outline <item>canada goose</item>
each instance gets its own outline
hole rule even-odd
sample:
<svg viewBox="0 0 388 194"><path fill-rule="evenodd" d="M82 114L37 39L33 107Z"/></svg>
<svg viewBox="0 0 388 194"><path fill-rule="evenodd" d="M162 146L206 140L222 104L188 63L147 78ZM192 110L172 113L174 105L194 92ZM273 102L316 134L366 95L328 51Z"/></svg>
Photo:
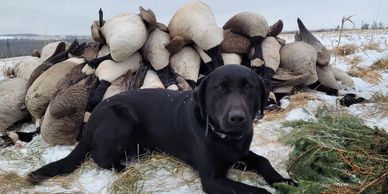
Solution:
<svg viewBox="0 0 388 194"><path fill-rule="evenodd" d="M168 27L171 39L172 39L170 43L167 47L171 54L175 54L188 43L192 41L193 42L206 52L206 53L212 60L210 69L214 69L224 64L222 59L220 45L223 40L223 30L216 25L215 17L212 11L208 5L202 2L193 2L185 5L176 11L169 23Z"/></svg>
<svg viewBox="0 0 388 194"><path fill-rule="evenodd" d="M198 79L201 62L200 56L198 54L194 49L189 46L185 46L179 51L173 55L172 55L170 59L171 67L174 71L175 72L181 76L188 82L191 87L195 87Z"/></svg>
<svg viewBox="0 0 388 194"><path fill-rule="evenodd" d="M261 66L264 62L261 46L261 43L267 35L269 28L268 24L265 18L257 13L251 12L240 12L232 17L224 24L223 29L229 29L231 32L245 36L249 38L252 44L253 50L252 54L250 56L252 66Z"/></svg>
<svg viewBox="0 0 388 194"><path fill-rule="evenodd" d="M330 95L338 95L338 88L332 67L329 65L330 57L326 49L319 41L305 26L299 18L297 20L300 31L296 33L295 38L296 42L287 44L280 49L281 63L280 67L282 71L277 71L273 78L279 80L283 79L284 82L277 85L276 93L280 89L284 91L288 89L290 90L296 86L303 85L326 93ZM285 73L290 72L292 73Z"/></svg>
<svg viewBox="0 0 388 194"><path fill-rule="evenodd" d="M77 65L86 62L82 59L78 58L70 58L66 60L56 64L40 75L32 84L28 89L25 97L26 105L29 111L34 118L39 119L42 117L50 101L55 95L58 90L57 84L73 67Z"/></svg>
<svg viewBox="0 0 388 194"><path fill-rule="evenodd" d="M59 44L64 44L60 42L62 41L58 41L56 42L52 42L45 45L44 46L41 50L40 54L40 58L42 62L46 61L47 59L53 55L55 51L58 47ZM69 45L67 44L65 44L65 48L62 50L68 49Z"/></svg>
<svg viewBox="0 0 388 194"><path fill-rule="evenodd" d="M134 74L131 70L128 70L126 74L120 77L113 81L104 94L102 100L104 100L116 94L129 90L132 78L133 78Z"/></svg>
<svg viewBox="0 0 388 194"><path fill-rule="evenodd" d="M98 77L99 81L98 85L91 95L90 101L88 106L87 111L91 112L98 103L102 100L103 96L107 89L111 84L111 82L115 80L125 74L129 70L136 72L140 67L142 63L142 57L137 51L126 60L120 62L116 62L111 60L104 60L97 68L94 73Z"/></svg>
<svg viewBox="0 0 388 194"><path fill-rule="evenodd" d="M348 88L354 88L354 83L351 76L344 71L340 69L336 68L333 68L334 75L336 80L340 82L342 85Z"/></svg>
<svg viewBox="0 0 388 194"><path fill-rule="evenodd" d="M84 50L86 43L79 44L78 40L77 39L73 41L73 42L69 48L69 49L65 50L66 44L63 42L59 43L53 55L50 57L40 65L34 69L28 81L27 87L29 88L34 81L45 71L50 68L54 65L69 58L72 55L77 56L81 56Z"/></svg>
<svg viewBox="0 0 388 194"><path fill-rule="evenodd" d="M176 84L175 76L171 71L169 64L170 64L170 52L166 49L166 45L170 43L171 40L168 32L163 31L159 28L155 28L150 34L146 42L141 50L145 60L147 60L155 70L163 84L166 88L172 85Z"/></svg>
<svg viewBox="0 0 388 194"><path fill-rule="evenodd" d="M29 114L26 108L24 99L27 91L26 86L27 81L21 78L16 77L14 78L9 78L0 81L0 105L1 103L0 110L0 133L4 131L8 127L16 122L25 118Z"/></svg>
<svg viewBox="0 0 388 194"><path fill-rule="evenodd" d="M297 21L299 29L299 32L296 32L295 37L295 41L302 41L307 43L313 46L318 52L317 60L317 64L321 66L325 66L329 64L330 60L330 54L328 51L316 37L310 32L299 18L298 17Z"/></svg>
<svg viewBox="0 0 388 194"><path fill-rule="evenodd" d="M95 21L92 25L91 30L93 39L98 42L106 43L110 48L112 60L119 62L127 59L128 58L143 46L147 38L147 33L152 30L157 26L156 19L154 14L151 9L146 10L140 6L140 14L125 13L113 17L105 21L103 19L103 13L100 8L99 15L99 21Z"/></svg>
<svg viewBox="0 0 388 194"><path fill-rule="evenodd" d="M41 65L42 62L41 62L40 58L31 56L28 56L16 64L14 68L12 70L12 74L17 77L24 79L24 80L28 81L34 69L40 65Z"/></svg>
<svg viewBox="0 0 388 194"><path fill-rule="evenodd" d="M84 119L85 110L88 102L89 96L91 92L95 86L97 82L97 78L91 75L71 85L66 88L62 88L55 97L50 103L45 113L44 118L41 125L41 135L43 140L52 145L70 145L75 143L76 139L79 135L80 129L83 123ZM79 72L81 72L81 68L78 68Z"/></svg>

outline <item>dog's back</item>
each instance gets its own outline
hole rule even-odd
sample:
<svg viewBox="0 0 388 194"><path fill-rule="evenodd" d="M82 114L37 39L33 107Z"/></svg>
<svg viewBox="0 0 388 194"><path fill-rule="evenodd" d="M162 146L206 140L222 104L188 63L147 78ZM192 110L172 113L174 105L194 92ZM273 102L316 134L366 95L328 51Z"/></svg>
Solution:
<svg viewBox="0 0 388 194"><path fill-rule="evenodd" d="M117 125L121 126L122 130L133 130L132 136L134 141L139 144L140 148L152 151L152 149L169 153L174 153L185 161L185 154L190 147L198 132L193 129L204 128L204 123L198 122L199 116L195 100L193 100L193 91L183 92L159 89L145 89L143 90L135 90L129 91L119 94L107 99L96 107L85 129L85 137L91 137L100 130L109 130L109 127L100 127L103 126L110 126L114 120L116 128L115 130L117 134ZM99 141L95 135L91 141L95 142Z"/></svg>

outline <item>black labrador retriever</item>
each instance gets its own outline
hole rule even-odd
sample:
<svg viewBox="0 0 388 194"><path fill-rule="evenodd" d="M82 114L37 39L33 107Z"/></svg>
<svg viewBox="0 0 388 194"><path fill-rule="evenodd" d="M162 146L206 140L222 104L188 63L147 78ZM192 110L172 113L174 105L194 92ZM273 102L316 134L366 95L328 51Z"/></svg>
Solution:
<svg viewBox="0 0 388 194"><path fill-rule="evenodd" d="M128 157L134 157L147 151L161 151L172 155L184 161L198 171L204 191L208 193L269 193L264 189L247 185L227 178L228 169L235 165L240 168L236 163L244 163L244 169L258 173L270 184L281 182L295 183L290 179L283 178L271 165L267 159L254 153L249 150L253 135L253 120L257 112L262 113L266 102L267 96L261 79L252 71L248 68L240 65L226 65L216 69L204 79L196 90L184 92L156 89L134 90L119 94L107 99L98 105L93 112L86 126L82 139L71 153L65 158L47 165L29 174L28 178L32 183L36 183L47 178L74 171L83 161L88 152L99 166L106 169L114 169L120 171L126 167L119 162Z"/></svg>

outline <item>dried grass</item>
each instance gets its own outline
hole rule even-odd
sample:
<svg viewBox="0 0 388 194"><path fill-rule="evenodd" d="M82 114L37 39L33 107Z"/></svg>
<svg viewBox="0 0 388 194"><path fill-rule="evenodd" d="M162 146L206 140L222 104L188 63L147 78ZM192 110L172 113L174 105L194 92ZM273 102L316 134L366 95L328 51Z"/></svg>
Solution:
<svg viewBox="0 0 388 194"><path fill-rule="evenodd" d="M354 54L358 48L358 46L354 44L344 44L346 45L337 46L333 48L333 54L337 56L346 56Z"/></svg>
<svg viewBox="0 0 388 194"><path fill-rule="evenodd" d="M273 111L268 112L265 114L265 118L270 121L277 119L281 119L285 118L286 114L292 110L296 108L304 107L309 101L314 100L319 100L319 98L310 93L304 92L299 92L291 96L290 97L290 101L287 107L284 109Z"/></svg>
<svg viewBox="0 0 388 194"><path fill-rule="evenodd" d="M374 93L371 99L372 102L381 103L388 103L388 95L387 91L386 93L380 92L376 92L378 93Z"/></svg>
<svg viewBox="0 0 388 194"><path fill-rule="evenodd" d="M32 186L25 178L20 176L14 172L0 172L0 193L21 193L24 189L28 189L33 187Z"/></svg>
<svg viewBox="0 0 388 194"><path fill-rule="evenodd" d="M381 83L382 79L382 77L380 73L378 71L374 70L365 70L357 69L353 68L349 73L349 75L355 77L359 77L365 81L370 83L375 84Z"/></svg>
<svg viewBox="0 0 388 194"><path fill-rule="evenodd" d="M362 45L364 51L367 50L375 50L379 52L382 52L383 50L380 46L378 42L375 42L372 41L368 42Z"/></svg>
<svg viewBox="0 0 388 194"><path fill-rule="evenodd" d="M388 69L388 57L383 58L379 59L372 64L371 68L374 70L380 70L387 71Z"/></svg>
<svg viewBox="0 0 388 194"><path fill-rule="evenodd" d="M351 65L351 69L352 68L361 63L362 61L363 63L363 60L361 56L353 56L349 59L350 58L345 58L347 59L346 61Z"/></svg>
<svg viewBox="0 0 388 194"><path fill-rule="evenodd" d="M186 185L197 184L199 180L197 175L193 172L191 176L185 176L184 174L186 169L191 169L188 165L177 159L171 156L161 153L148 153L138 158L138 162L133 162L136 164L131 164L124 172L120 173L118 177L112 182L109 188L111 193L144 193L143 189L144 181L152 179L159 170L166 170L169 174L166 178L167 180L168 176L174 177L178 177L183 181L179 184ZM165 183L161 181L160 186L156 185L155 184L154 188L162 188Z"/></svg>
<svg viewBox="0 0 388 194"><path fill-rule="evenodd" d="M371 102L374 102L378 108L375 109L378 109L373 112L374 111L369 111L375 115L371 115L372 117L377 115L381 115L384 117L388 117L388 92L382 93L384 92L377 92L372 95Z"/></svg>
<svg viewBox="0 0 388 194"><path fill-rule="evenodd" d="M132 167L128 167L123 173L119 173L121 174L111 183L110 188L111 193L127 193L129 192L134 194L141 193L142 193L143 185L143 184L139 182L144 179L144 173L140 172L138 168Z"/></svg>

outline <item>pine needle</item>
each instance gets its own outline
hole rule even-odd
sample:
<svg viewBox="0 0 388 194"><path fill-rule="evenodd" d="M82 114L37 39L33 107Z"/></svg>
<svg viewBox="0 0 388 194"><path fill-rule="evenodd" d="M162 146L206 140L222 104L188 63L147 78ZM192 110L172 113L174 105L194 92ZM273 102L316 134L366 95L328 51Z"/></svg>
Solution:
<svg viewBox="0 0 388 194"><path fill-rule="evenodd" d="M387 193L388 161L388 135L386 131L376 128L370 128L364 125L361 119L341 112L334 112L325 107L318 110L316 115L317 121L297 121L285 122L284 127L293 127L289 133L284 135L281 140L287 144L294 147L288 162L288 169L293 177L302 181L299 187L291 189L283 185L278 185L280 191L292 193Z"/></svg>

